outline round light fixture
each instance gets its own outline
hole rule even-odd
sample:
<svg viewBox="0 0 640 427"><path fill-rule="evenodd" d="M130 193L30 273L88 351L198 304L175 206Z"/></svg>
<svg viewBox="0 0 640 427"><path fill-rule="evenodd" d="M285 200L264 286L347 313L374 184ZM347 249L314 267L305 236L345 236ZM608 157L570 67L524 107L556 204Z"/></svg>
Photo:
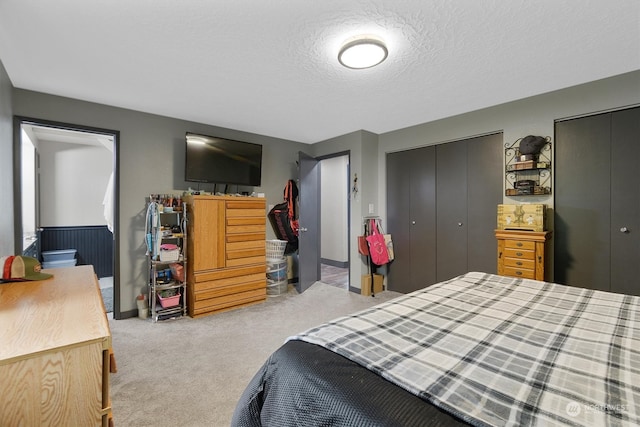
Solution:
<svg viewBox="0 0 640 427"><path fill-rule="evenodd" d="M384 61L388 55L388 51L383 41L377 37L370 35L361 35L347 40L340 50L338 56L338 60L343 66L354 69L363 69L372 67L377 65Z"/></svg>

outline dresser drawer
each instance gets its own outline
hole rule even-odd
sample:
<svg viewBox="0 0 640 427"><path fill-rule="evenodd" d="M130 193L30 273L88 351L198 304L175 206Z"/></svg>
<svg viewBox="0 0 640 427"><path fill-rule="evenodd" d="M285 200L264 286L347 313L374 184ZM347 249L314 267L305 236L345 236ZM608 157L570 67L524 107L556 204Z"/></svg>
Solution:
<svg viewBox="0 0 640 427"><path fill-rule="evenodd" d="M196 272L194 274L194 287L197 288L197 284L203 282L230 279L233 281L245 276L256 274L266 275L266 264L262 263L245 267L237 268L227 268Z"/></svg>
<svg viewBox="0 0 640 427"><path fill-rule="evenodd" d="M535 272L533 269L529 269L509 267L505 266L504 269L504 275L512 277L531 279L535 279Z"/></svg>
<svg viewBox="0 0 640 427"><path fill-rule="evenodd" d="M250 283L263 282L263 286L266 286L266 273L257 273L249 275L232 277L195 283L193 287L193 291L196 296L196 300L200 298L197 295L204 292L209 292L223 288L228 288L233 285Z"/></svg>
<svg viewBox="0 0 640 427"><path fill-rule="evenodd" d="M249 266L258 264L266 267L266 255L263 251L260 255L256 256L245 257L235 258L228 258L225 264L229 267L234 267Z"/></svg>
<svg viewBox="0 0 640 427"><path fill-rule="evenodd" d="M229 203L227 203L226 216L228 220L232 218L245 218L250 217L259 219L266 222L266 213L264 207L256 209L242 209L244 208L234 209L229 207Z"/></svg>
<svg viewBox="0 0 640 427"><path fill-rule="evenodd" d="M262 233L264 236L266 232L266 227L263 220L262 224L251 224L231 225L227 225L226 230L228 236L238 234L255 234Z"/></svg>
<svg viewBox="0 0 640 427"><path fill-rule="evenodd" d="M229 250L229 246L227 246L226 257L227 261L231 260L235 260L245 258L249 258L256 257L265 256L265 247L255 248L240 248L233 250ZM228 267L230 265L227 263Z"/></svg>
<svg viewBox="0 0 640 427"><path fill-rule="evenodd" d="M535 266L535 262L533 259L529 259L521 258L523 259L513 258L508 258L508 257L504 259L504 267L512 267L518 269L529 269L533 270Z"/></svg>
<svg viewBox="0 0 640 427"><path fill-rule="evenodd" d="M244 282L238 283L236 282L224 285L220 283L205 282L199 284L195 292L194 299L195 303L213 298L217 298L237 293L251 291L259 289L265 289L266 285L266 280L264 275L259 275Z"/></svg>
<svg viewBox="0 0 640 427"><path fill-rule="evenodd" d="M263 230L262 232L245 233L235 234L228 234L226 237L226 243L240 242L257 241L263 246L265 246L266 238L266 234Z"/></svg>
<svg viewBox="0 0 640 427"><path fill-rule="evenodd" d="M241 306L264 301L266 298L266 286L264 287L244 292L239 292L218 297L206 299L194 302L191 315L194 317L198 317L204 315L227 310Z"/></svg>
<svg viewBox="0 0 640 427"><path fill-rule="evenodd" d="M264 198L260 198L253 200L238 200L226 201L226 209L236 211L254 211L259 213L253 216L266 216L265 210L266 202Z"/></svg>
<svg viewBox="0 0 640 427"><path fill-rule="evenodd" d="M266 223L264 217L242 216L231 217L227 216L226 223L226 232L228 236L240 233L244 234L253 235L262 234L261 240L264 240L264 236L266 232Z"/></svg>
<svg viewBox="0 0 640 427"><path fill-rule="evenodd" d="M527 259L531 260L535 260L535 251L518 249L509 248L505 248L504 253L505 257L508 258Z"/></svg>
<svg viewBox="0 0 640 427"><path fill-rule="evenodd" d="M226 251L229 252L238 251L248 249L258 249L264 251L265 249L265 240L245 240L229 241L229 238L226 244Z"/></svg>
<svg viewBox="0 0 640 427"><path fill-rule="evenodd" d="M535 250L535 242L531 241L511 240L505 240L505 248L523 249L526 250Z"/></svg>

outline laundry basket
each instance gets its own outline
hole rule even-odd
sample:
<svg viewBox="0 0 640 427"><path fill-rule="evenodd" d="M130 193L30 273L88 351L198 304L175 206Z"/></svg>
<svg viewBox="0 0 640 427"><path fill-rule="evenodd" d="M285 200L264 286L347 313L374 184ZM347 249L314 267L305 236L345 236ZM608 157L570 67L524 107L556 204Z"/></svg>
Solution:
<svg viewBox="0 0 640 427"><path fill-rule="evenodd" d="M286 240L281 240L276 239L272 240L266 240L266 260L272 262L279 261L283 260L287 242Z"/></svg>

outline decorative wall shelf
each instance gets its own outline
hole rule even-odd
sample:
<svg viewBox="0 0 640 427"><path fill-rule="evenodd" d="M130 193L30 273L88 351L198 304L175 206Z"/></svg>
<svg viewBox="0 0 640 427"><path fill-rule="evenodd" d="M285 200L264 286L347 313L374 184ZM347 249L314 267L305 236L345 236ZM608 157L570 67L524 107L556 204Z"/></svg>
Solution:
<svg viewBox="0 0 640 427"><path fill-rule="evenodd" d="M538 154L521 155L519 148L521 139L509 144L505 144L505 196L523 196L546 195L551 194L551 142L548 136L547 141Z"/></svg>

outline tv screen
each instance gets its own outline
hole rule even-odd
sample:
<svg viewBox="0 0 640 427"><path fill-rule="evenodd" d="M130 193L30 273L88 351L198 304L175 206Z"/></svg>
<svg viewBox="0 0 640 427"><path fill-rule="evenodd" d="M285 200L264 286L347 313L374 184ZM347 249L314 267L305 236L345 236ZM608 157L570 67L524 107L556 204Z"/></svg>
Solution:
<svg viewBox="0 0 640 427"><path fill-rule="evenodd" d="M186 152L185 181L201 182L219 184L231 184L251 186L261 186L261 178L262 145L191 133L186 133Z"/></svg>

